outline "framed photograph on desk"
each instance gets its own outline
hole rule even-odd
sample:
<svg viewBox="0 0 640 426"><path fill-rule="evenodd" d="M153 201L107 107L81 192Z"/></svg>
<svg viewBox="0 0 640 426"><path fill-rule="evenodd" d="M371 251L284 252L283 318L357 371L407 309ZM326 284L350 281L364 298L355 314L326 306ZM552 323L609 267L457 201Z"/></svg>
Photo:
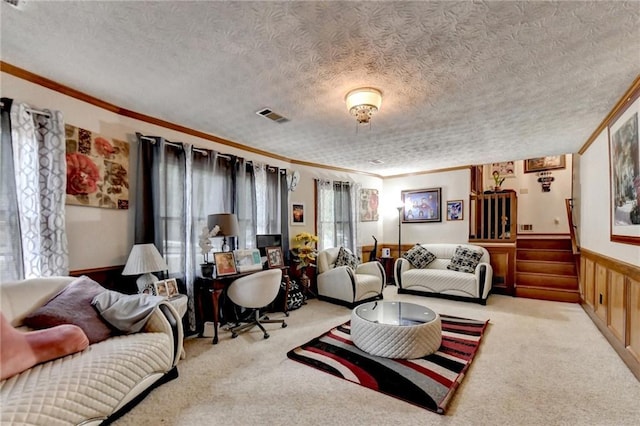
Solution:
<svg viewBox="0 0 640 426"><path fill-rule="evenodd" d="M269 268L276 268L283 267L284 265L283 253L282 252L281 247L277 246L272 247L266 247L266 255Z"/></svg>
<svg viewBox="0 0 640 426"><path fill-rule="evenodd" d="M235 259L233 252L215 252L214 255L217 276L221 276L237 274Z"/></svg>

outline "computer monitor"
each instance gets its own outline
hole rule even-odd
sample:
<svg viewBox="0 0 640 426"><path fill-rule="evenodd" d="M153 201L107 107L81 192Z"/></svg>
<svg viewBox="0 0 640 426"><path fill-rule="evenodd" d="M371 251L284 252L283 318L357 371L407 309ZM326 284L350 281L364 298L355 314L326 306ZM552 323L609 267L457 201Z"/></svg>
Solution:
<svg viewBox="0 0 640 426"><path fill-rule="evenodd" d="M282 238L281 234L256 234L256 246L260 251L260 256L266 256L266 247L277 246L282 246Z"/></svg>

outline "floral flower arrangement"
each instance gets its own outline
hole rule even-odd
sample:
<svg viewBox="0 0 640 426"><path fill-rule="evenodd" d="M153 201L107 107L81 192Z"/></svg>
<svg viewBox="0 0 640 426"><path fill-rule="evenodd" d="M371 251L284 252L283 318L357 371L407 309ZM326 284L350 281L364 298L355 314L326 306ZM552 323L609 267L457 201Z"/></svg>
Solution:
<svg viewBox="0 0 640 426"><path fill-rule="evenodd" d="M199 246L204 257L204 262L208 264L209 262L208 255L210 251L211 253L212 247L210 238L215 237L221 229L217 224L213 229L209 230L207 226L203 227L202 232L199 237Z"/></svg>
<svg viewBox="0 0 640 426"><path fill-rule="evenodd" d="M307 232L303 232L298 234L294 237L294 241L298 243L292 250L292 252L296 258L295 260L297 264L297 269L300 269L312 266L317 256L317 252L315 245L318 241L318 237Z"/></svg>

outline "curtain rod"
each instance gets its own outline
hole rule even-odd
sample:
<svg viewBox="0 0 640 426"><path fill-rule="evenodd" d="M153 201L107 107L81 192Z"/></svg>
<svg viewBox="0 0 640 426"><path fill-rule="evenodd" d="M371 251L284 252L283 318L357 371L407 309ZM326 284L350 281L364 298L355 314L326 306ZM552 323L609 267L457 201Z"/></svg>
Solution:
<svg viewBox="0 0 640 426"><path fill-rule="evenodd" d="M199 152L203 154L208 155L209 151L204 149L193 147L192 149L197 152ZM154 138L146 136L140 136L141 139L147 140L154 144L155 144L156 140ZM165 140L165 143L171 146L177 147L181 147L180 143L176 143ZM229 160L231 157L227 155L223 154L218 154L218 156Z"/></svg>
<svg viewBox="0 0 640 426"><path fill-rule="evenodd" d="M267 165L267 170L273 172L277 172L279 169L281 173L286 173L286 170L277 168L277 167ZM147 140L155 144L156 140L154 138L146 136L140 136L140 139ZM209 151L207 150L196 148L194 146L193 150L204 154L208 155ZM232 160L230 155L222 154L218 153L217 156L228 160ZM180 147L179 143L175 143L165 140L166 144L177 147ZM246 160L246 164L253 166L255 164L250 160Z"/></svg>
<svg viewBox="0 0 640 426"><path fill-rule="evenodd" d="M43 115L49 117L51 117L50 113L43 111L31 108L26 108L26 111L33 114ZM3 102L0 101L0 107L4 107L5 106Z"/></svg>

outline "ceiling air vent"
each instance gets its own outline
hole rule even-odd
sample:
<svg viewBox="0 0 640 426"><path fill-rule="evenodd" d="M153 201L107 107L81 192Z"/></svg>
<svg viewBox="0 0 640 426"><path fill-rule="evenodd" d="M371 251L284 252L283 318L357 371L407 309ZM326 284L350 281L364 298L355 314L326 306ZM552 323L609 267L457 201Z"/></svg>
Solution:
<svg viewBox="0 0 640 426"><path fill-rule="evenodd" d="M379 159L373 159L368 162L372 165L377 165L384 164L384 161L383 161Z"/></svg>
<svg viewBox="0 0 640 426"><path fill-rule="evenodd" d="M270 109L269 108L265 108L255 113L269 119L278 123L283 123L289 121L288 119L274 112Z"/></svg>

